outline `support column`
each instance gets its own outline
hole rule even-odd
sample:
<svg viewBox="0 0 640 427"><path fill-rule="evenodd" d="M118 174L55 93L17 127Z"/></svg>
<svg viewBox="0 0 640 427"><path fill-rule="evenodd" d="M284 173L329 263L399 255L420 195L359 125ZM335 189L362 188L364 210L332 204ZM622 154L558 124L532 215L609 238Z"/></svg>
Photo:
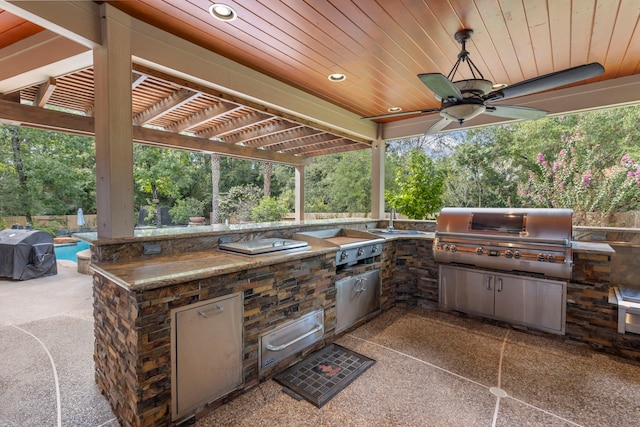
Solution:
<svg viewBox="0 0 640 427"><path fill-rule="evenodd" d="M384 197L385 187L385 142L381 139L376 139L372 144L372 174L371 199L372 203L371 210L371 217L374 219L384 219L385 213L384 209L385 205Z"/></svg>
<svg viewBox="0 0 640 427"><path fill-rule="evenodd" d="M295 169L295 221L298 223L304 221L304 166L296 166Z"/></svg>
<svg viewBox="0 0 640 427"><path fill-rule="evenodd" d="M102 45L94 49L95 114L96 178L98 238L134 236L134 215L132 117L131 79L132 72L131 55L130 17L106 3L101 6Z"/></svg>

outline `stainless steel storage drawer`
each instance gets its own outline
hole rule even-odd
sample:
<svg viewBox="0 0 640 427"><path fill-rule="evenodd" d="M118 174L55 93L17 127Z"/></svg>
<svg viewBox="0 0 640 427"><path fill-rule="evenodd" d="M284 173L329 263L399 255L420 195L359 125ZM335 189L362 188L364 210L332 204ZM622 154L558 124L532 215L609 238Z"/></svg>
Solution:
<svg viewBox="0 0 640 427"><path fill-rule="evenodd" d="M311 345L321 339L324 335L324 310L320 309L305 315L298 319L289 322L276 328L276 329L260 336L259 370L262 372L289 356Z"/></svg>

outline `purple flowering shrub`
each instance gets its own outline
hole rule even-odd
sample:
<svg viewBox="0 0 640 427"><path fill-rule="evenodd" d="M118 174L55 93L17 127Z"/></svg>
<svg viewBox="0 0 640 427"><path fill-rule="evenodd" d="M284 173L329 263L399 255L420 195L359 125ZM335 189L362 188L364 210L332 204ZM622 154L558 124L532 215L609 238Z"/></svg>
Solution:
<svg viewBox="0 0 640 427"><path fill-rule="evenodd" d="M518 187L518 194L524 206L539 207L569 208L573 209L577 219L584 218L586 214L606 216L614 212L621 212L640 209L640 163L625 154L618 163L614 164L607 160L610 156L600 144L587 148L578 149L570 142L557 153L538 153L535 166L526 171L528 176L526 181L520 180Z"/></svg>

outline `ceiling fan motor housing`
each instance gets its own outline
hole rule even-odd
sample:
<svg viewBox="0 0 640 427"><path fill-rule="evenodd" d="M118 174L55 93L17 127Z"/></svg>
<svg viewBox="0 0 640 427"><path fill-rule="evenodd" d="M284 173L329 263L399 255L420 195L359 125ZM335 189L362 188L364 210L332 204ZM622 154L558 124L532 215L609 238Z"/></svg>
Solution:
<svg viewBox="0 0 640 427"><path fill-rule="evenodd" d="M473 118L485 112L486 108L482 99L475 97L464 98L463 101L450 102L443 100L440 112L440 116L449 120L456 121L461 124L465 121Z"/></svg>

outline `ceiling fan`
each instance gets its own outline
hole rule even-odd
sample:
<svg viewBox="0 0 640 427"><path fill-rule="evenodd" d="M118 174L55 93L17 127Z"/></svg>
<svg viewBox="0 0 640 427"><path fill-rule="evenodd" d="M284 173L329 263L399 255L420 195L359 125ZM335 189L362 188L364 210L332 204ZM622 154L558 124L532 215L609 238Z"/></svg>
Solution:
<svg viewBox="0 0 640 427"><path fill-rule="evenodd" d="M430 89L436 94L436 98L442 102L440 108L418 110L363 117L369 120L407 115L425 114L438 112L441 118L427 130L426 134L431 134L439 132L452 122L462 123L484 113L506 118L521 119L537 119L545 116L549 113L543 110L519 106L497 105L492 105L491 102L522 96L569 84L600 75L604 73L604 67L596 62L570 68L525 80L502 88L495 88L492 82L485 79L479 70L469 57L469 53L466 49L466 43L470 40L473 30L469 29L464 29L455 33L454 37L462 46L456 62L447 77L440 73L428 73L418 74L418 78ZM462 62L467 64L473 78L464 80L452 81Z"/></svg>

